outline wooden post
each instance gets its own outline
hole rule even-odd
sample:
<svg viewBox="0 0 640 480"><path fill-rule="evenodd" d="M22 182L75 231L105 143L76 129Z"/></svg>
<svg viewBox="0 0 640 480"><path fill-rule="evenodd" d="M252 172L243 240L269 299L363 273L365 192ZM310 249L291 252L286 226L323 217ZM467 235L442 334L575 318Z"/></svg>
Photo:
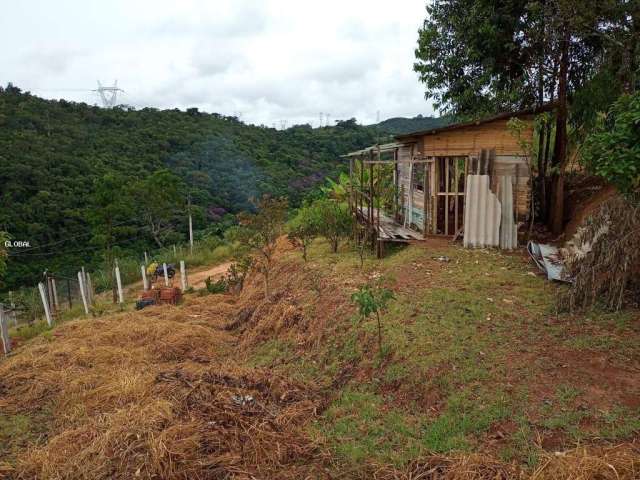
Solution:
<svg viewBox="0 0 640 480"><path fill-rule="evenodd" d="M72 307L72 301L71 288L71 284L70 279L67 278L67 294L69 309L73 308Z"/></svg>
<svg viewBox="0 0 640 480"><path fill-rule="evenodd" d="M122 287L121 278L120 273L119 266L115 265L115 273L118 292L118 303L122 304L124 303Z"/></svg>
<svg viewBox="0 0 640 480"><path fill-rule="evenodd" d="M52 325L52 319L51 312L49 306L44 284L41 281L38 285L38 287L43 305L47 322L49 327L53 326Z"/></svg>
<svg viewBox="0 0 640 480"><path fill-rule="evenodd" d="M94 292L92 282L90 275L87 271L86 276L86 280L87 300L89 305L93 305L94 303Z"/></svg>
<svg viewBox="0 0 640 480"><path fill-rule="evenodd" d="M169 286L169 281L168 276L167 267L166 263L163 263L163 267L165 283L165 286Z"/></svg>
<svg viewBox="0 0 640 480"><path fill-rule="evenodd" d="M56 279L52 277L51 279L51 283L53 295L53 299L54 307L56 311L59 310L59 304L57 292L57 288L55 280Z"/></svg>
<svg viewBox="0 0 640 480"><path fill-rule="evenodd" d="M146 269L144 265L141 265L141 271L143 283L143 287L144 291L148 291L149 290L149 286L148 281L146 274Z"/></svg>
<svg viewBox="0 0 640 480"><path fill-rule="evenodd" d="M181 282L182 292L186 291L187 287L186 274L186 269L184 260L180 260L180 264Z"/></svg>
<svg viewBox="0 0 640 480"><path fill-rule="evenodd" d="M81 271L78 271L77 275L79 284L79 288L82 300L85 313L87 316L89 314L89 310L87 302L86 294L85 290L84 279Z"/></svg>
<svg viewBox="0 0 640 480"><path fill-rule="evenodd" d="M51 314L55 317L56 311L53 297L52 278L49 274L48 274L47 273L46 280L46 287L47 299Z"/></svg>
<svg viewBox="0 0 640 480"><path fill-rule="evenodd" d="M12 317L14 322L14 326L16 327L18 326L17 317L15 309L15 304L13 300L13 295L12 291L9 291L9 300L12 313Z"/></svg>
<svg viewBox="0 0 640 480"><path fill-rule="evenodd" d="M0 337L3 348L4 354L7 355L11 352L11 342L9 337L8 328L8 318L6 315L2 304L0 304Z"/></svg>

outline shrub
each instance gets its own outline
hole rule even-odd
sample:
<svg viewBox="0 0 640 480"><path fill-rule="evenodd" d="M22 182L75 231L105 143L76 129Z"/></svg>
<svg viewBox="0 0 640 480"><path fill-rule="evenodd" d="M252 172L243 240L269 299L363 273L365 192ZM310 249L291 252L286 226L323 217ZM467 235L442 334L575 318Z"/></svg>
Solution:
<svg viewBox="0 0 640 480"><path fill-rule="evenodd" d="M318 235L320 231L320 222L317 208L309 205L303 205L297 212L293 219L287 224L288 238L294 246L301 248L302 252L302 256L305 262L307 261L307 248Z"/></svg>
<svg viewBox="0 0 640 480"><path fill-rule="evenodd" d="M363 320L368 318L374 313L377 321L378 337L378 343L379 353L382 354L382 327L380 313L386 310L389 301L395 298L392 291L388 289L380 287L372 287L368 285L364 285L356 292L351 297L353 302L358 306L360 315Z"/></svg>

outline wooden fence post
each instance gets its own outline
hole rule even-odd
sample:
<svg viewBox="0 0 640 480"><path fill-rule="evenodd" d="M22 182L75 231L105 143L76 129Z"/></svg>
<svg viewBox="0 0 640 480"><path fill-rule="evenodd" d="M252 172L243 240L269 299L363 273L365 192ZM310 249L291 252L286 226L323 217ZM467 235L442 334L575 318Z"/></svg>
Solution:
<svg viewBox="0 0 640 480"><path fill-rule="evenodd" d="M71 286L71 282L69 278L67 278L67 294L69 309L73 308L72 307L72 303Z"/></svg>
<svg viewBox="0 0 640 480"><path fill-rule="evenodd" d="M120 272L119 267L116 263L115 269L116 283L117 281L118 296L119 302L117 302L121 304L124 303L122 287Z"/></svg>
<svg viewBox="0 0 640 480"><path fill-rule="evenodd" d="M165 282L165 286L169 286L169 281L168 276L167 267L166 263L163 263L164 276Z"/></svg>
<svg viewBox="0 0 640 480"><path fill-rule="evenodd" d="M49 274L47 274L46 279L46 288L48 304L51 312L53 316L54 315L56 314L56 309L55 307L53 295L52 278Z"/></svg>
<svg viewBox="0 0 640 480"><path fill-rule="evenodd" d="M54 307L57 310L55 311L59 310L59 304L57 292L57 288L55 280L56 279L52 277L51 279L51 283L53 295Z"/></svg>
<svg viewBox="0 0 640 480"><path fill-rule="evenodd" d="M186 291L187 287L186 276L186 269L184 260L180 260L180 266L181 282L182 292Z"/></svg>
<svg viewBox="0 0 640 480"><path fill-rule="evenodd" d="M86 272L86 280L87 300L89 305L93 305L94 303L94 292L91 278L90 273Z"/></svg>
<svg viewBox="0 0 640 480"><path fill-rule="evenodd" d="M148 281L146 274L146 269L144 265L141 265L141 272L143 283L143 287L144 291L148 291L149 290L149 286Z"/></svg>
<svg viewBox="0 0 640 480"><path fill-rule="evenodd" d="M8 328L8 316L5 314L4 309L2 304L0 304L0 339L3 346L3 350L5 355L9 354L11 350L11 341L9 337Z"/></svg>
<svg viewBox="0 0 640 480"><path fill-rule="evenodd" d="M89 314L89 310L87 302L84 284L84 280L83 275L81 271L78 271L77 275L79 284L79 288L82 300L85 313L87 316Z"/></svg>
<svg viewBox="0 0 640 480"><path fill-rule="evenodd" d="M51 313L48 302L47 295L44 285L41 281L38 285L38 287L43 305L47 322L49 327L53 326L52 325L52 318Z"/></svg>

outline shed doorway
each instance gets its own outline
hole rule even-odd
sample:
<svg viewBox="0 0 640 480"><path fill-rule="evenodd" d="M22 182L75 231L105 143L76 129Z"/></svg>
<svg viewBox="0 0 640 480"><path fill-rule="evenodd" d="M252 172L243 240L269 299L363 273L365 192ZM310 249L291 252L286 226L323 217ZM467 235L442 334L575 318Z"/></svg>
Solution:
<svg viewBox="0 0 640 480"><path fill-rule="evenodd" d="M450 236L457 235L461 230L464 224L464 201L466 181L466 177L468 170L468 156L456 156L454 157L435 157L428 172L431 176L430 183L432 188L431 201L432 220L431 229L431 234Z"/></svg>

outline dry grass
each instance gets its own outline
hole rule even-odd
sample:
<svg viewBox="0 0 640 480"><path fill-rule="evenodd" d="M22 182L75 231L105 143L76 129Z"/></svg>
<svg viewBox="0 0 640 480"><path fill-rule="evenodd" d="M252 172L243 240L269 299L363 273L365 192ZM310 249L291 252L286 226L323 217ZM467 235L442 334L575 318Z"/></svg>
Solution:
<svg viewBox="0 0 640 480"><path fill-rule="evenodd" d="M137 314L121 314L105 319L74 322L60 327L52 340L38 339L0 365L0 410L7 415L32 415L44 408L52 412L46 438L37 439L15 459L8 475L18 478L71 478L94 479L123 478L153 478L174 479L201 478L299 478L309 474L323 458L323 452L304 432L303 425L315 415L321 399L311 386L291 382L266 370L243 368L228 360L236 339L220 328L224 323L229 305L221 302L209 307L210 298L193 300L186 308L151 309Z"/></svg>
<svg viewBox="0 0 640 480"><path fill-rule="evenodd" d="M181 307L154 307L135 313L123 313L99 319L70 322L55 329L52 336L34 339L0 364L0 418L16 416L47 420L26 444L18 443L3 451L11 456L0 459L0 478L23 479L145 479L302 479L341 478L393 480L621 479L640 478L640 450L631 443L615 447L591 446L557 454L543 451L535 469L502 461L491 455L469 454L423 455L404 466L374 464L372 459L360 465L348 464L312 436L312 422L322 422L321 411L342 389L339 370L324 388L307 377L306 382L292 380L285 371L246 367L247 352L268 340L283 339L311 352L322 340L337 334L337 318L347 318L351 307L344 302L346 284L315 277L314 266L280 261L274 273L277 294L265 302L259 277L250 279L240 297L223 295L189 298Z"/></svg>

